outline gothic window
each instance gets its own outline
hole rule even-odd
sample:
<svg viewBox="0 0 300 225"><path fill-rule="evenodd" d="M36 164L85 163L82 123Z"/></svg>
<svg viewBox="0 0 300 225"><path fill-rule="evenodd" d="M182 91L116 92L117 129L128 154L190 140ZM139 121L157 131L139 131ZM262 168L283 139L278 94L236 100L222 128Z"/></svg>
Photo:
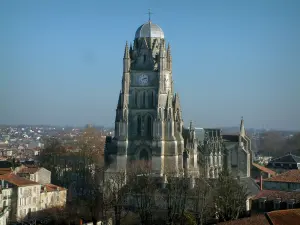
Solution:
<svg viewBox="0 0 300 225"><path fill-rule="evenodd" d="M146 160L144 161L149 160L149 156L147 151L148 150L144 149L142 151L141 149L140 156L140 160Z"/></svg>
<svg viewBox="0 0 300 225"><path fill-rule="evenodd" d="M144 90L143 95L143 107L146 108L146 92Z"/></svg>
<svg viewBox="0 0 300 225"><path fill-rule="evenodd" d="M154 92L152 91L150 98L150 106L154 106Z"/></svg>
<svg viewBox="0 0 300 225"><path fill-rule="evenodd" d="M134 99L135 105L137 108L138 104L138 92L134 92Z"/></svg>
<svg viewBox="0 0 300 225"><path fill-rule="evenodd" d="M231 157L231 162L232 166L237 166L238 161L238 157L237 150L236 149L232 149L231 154L232 154Z"/></svg>
<svg viewBox="0 0 300 225"><path fill-rule="evenodd" d="M152 134L152 119L150 115L149 115L147 119L147 136L150 136L151 138Z"/></svg>
<svg viewBox="0 0 300 225"><path fill-rule="evenodd" d="M138 116L137 119L137 135L140 136L141 134L141 116Z"/></svg>

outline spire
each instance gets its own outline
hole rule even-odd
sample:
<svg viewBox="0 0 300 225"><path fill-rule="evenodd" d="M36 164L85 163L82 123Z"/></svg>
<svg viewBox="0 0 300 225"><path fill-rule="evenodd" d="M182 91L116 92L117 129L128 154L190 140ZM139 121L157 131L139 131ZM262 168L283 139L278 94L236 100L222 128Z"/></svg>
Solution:
<svg viewBox="0 0 300 225"><path fill-rule="evenodd" d="M170 71L172 68L172 62L171 49L170 45L168 42L167 51L167 65L168 65L167 67Z"/></svg>
<svg viewBox="0 0 300 225"><path fill-rule="evenodd" d="M160 45L160 57L163 58L165 57L165 47L163 42L161 42Z"/></svg>
<svg viewBox="0 0 300 225"><path fill-rule="evenodd" d="M191 120L190 122L190 131L191 131L193 127L192 122Z"/></svg>
<svg viewBox="0 0 300 225"><path fill-rule="evenodd" d="M246 135L244 124L243 116L242 118L241 116L240 130L240 136L243 137Z"/></svg>
<svg viewBox="0 0 300 225"><path fill-rule="evenodd" d="M170 58L171 56L171 50L170 43L168 43L167 50L167 57Z"/></svg>
<svg viewBox="0 0 300 225"><path fill-rule="evenodd" d="M124 59L129 59L130 58L129 51L128 42L126 41L125 49L124 54Z"/></svg>
<svg viewBox="0 0 300 225"><path fill-rule="evenodd" d="M122 92L120 91L118 102L117 108L120 109L122 108Z"/></svg>

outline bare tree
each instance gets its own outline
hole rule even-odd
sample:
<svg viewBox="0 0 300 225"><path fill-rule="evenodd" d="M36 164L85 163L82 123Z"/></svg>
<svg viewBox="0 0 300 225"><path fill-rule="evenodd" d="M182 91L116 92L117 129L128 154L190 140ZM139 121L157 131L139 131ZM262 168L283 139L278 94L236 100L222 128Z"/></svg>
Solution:
<svg viewBox="0 0 300 225"><path fill-rule="evenodd" d="M115 172L110 174L106 174L107 176L105 178L103 190L103 202L109 211L110 208L114 213L115 221L115 225L120 225L121 223L121 219L125 217L126 216L128 211L127 211L125 206L126 198L128 197L129 189L128 185L126 185L126 172L124 171L118 171L120 172Z"/></svg>
<svg viewBox="0 0 300 225"><path fill-rule="evenodd" d="M101 206L102 191L101 188L101 180L103 179L104 169L104 151L105 139L100 132L93 128L89 127L83 131L81 135L73 142L74 148L70 150L63 146L57 138L50 138L46 143L45 148L39 157L40 165L51 171L52 177L52 183L68 188L69 195L71 191L69 187L74 187L76 194L76 198L72 197L71 202L68 206L72 208L72 204L76 205L78 214L89 220L95 221L99 219L99 213Z"/></svg>
<svg viewBox="0 0 300 225"><path fill-rule="evenodd" d="M247 191L245 187L239 183L239 180L235 179L227 170L223 170L219 177L214 188L214 202L216 210L218 217L221 221L225 221L238 219L244 213L246 209Z"/></svg>
<svg viewBox="0 0 300 225"><path fill-rule="evenodd" d="M136 210L139 214L142 225L148 225L152 224L152 211L154 207L154 198L156 187L154 179L151 173L151 168L148 162L138 161L140 162L136 162L130 166L128 175L128 179L130 194L133 197Z"/></svg>
<svg viewBox="0 0 300 225"><path fill-rule="evenodd" d="M186 206L187 195L188 187L188 181L184 176L184 175L183 171L176 172L169 168L165 174L165 177L167 182L165 188L162 188L161 193L162 191L162 200L166 203L167 215L167 223L171 225L173 224L181 218L185 210Z"/></svg>
<svg viewBox="0 0 300 225"><path fill-rule="evenodd" d="M262 137L260 148L260 151L266 155L277 156L279 156L285 153L285 151L283 147L285 143L285 139L283 137L280 132L272 131L268 132L265 132Z"/></svg>
<svg viewBox="0 0 300 225"><path fill-rule="evenodd" d="M201 177L197 177L195 181L195 187L191 190L191 194L189 196L191 199L194 214L195 214L196 221L197 225L201 225L206 224L207 219L210 217L214 209L213 210L212 197L212 187L205 178Z"/></svg>

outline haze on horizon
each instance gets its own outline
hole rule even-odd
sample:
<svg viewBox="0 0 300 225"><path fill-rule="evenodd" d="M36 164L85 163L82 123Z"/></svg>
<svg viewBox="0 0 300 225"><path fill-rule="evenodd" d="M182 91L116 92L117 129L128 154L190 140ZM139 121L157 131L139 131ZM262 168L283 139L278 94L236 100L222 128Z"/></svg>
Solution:
<svg viewBox="0 0 300 225"><path fill-rule="evenodd" d="M173 77L175 85L175 91L179 93L185 125L192 119L198 127L213 127L238 126L242 115L247 128L272 128L290 130L300 130L300 75L300 1L294 0L286 1L274 0L258 1L240 1L236 0L220 1L137 1L54 1L0 1L0 50L0 97L1 103L0 124L42 124L65 125L82 125L90 123L113 127L116 106L121 85L124 47L126 41L133 41L136 29L148 20L147 13L148 8L153 9L152 21L160 26L164 31L166 40L171 43L173 60Z"/></svg>

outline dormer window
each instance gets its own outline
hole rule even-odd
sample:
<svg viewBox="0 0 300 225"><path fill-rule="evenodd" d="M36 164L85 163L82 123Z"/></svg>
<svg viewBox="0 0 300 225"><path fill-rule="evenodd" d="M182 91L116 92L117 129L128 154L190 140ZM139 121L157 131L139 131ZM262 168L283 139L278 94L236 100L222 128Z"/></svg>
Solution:
<svg viewBox="0 0 300 225"><path fill-rule="evenodd" d="M262 197L264 198L260 198L259 201L259 209L264 210L265 208L266 197Z"/></svg>
<svg viewBox="0 0 300 225"><path fill-rule="evenodd" d="M294 209L295 199L291 199L288 201L287 208L289 209L293 209L293 207Z"/></svg>
<svg viewBox="0 0 300 225"><path fill-rule="evenodd" d="M279 210L280 208L281 198L276 198L274 201L274 210Z"/></svg>

